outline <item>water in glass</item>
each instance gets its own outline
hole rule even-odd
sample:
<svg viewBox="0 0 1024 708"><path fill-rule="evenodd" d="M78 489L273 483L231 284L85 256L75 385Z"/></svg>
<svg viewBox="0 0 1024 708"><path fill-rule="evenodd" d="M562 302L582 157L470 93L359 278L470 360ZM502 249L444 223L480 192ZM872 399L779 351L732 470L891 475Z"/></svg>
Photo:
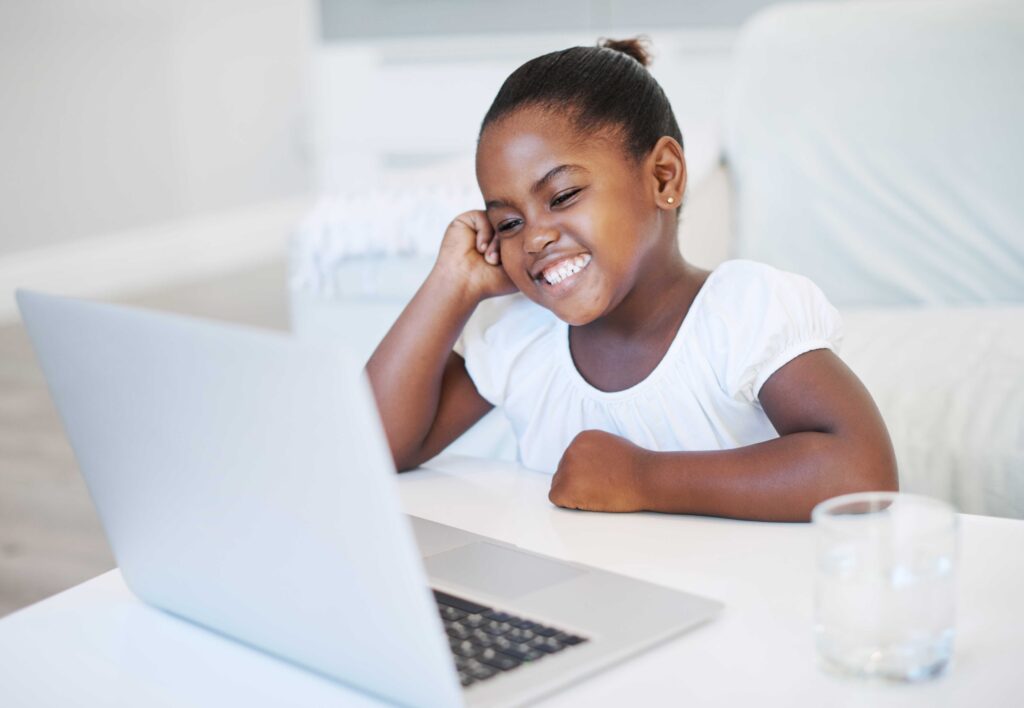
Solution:
<svg viewBox="0 0 1024 708"><path fill-rule="evenodd" d="M819 654L830 668L849 674L912 681L925 679L942 672L951 658L954 638L956 519L952 509L940 501L906 495L889 494L882 498L865 499L864 495L849 495L819 506L815 518L819 536L816 596L816 640Z"/></svg>

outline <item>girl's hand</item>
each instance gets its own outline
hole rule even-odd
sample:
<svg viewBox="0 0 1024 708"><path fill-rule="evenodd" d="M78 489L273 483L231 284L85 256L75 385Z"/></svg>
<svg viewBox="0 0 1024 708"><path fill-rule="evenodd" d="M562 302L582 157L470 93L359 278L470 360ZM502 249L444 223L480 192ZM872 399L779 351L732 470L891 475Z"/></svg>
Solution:
<svg viewBox="0 0 1024 708"><path fill-rule="evenodd" d="M580 433L575 437L563 455L553 479L549 495L550 501L560 507L583 510L613 512L627 512L644 510L640 481L643 475L644 461L650 452L618 436L602 431L588 430Z"/></svg>
<svg viewBox="0 0 1024 708"><path fill-rule="evenodd" d="M484 211L474 210L462 213L455 218L446 230L435 267L454 277L458 283L479 299L483 299L516 292L516 288L501 265L497 239Z"/></svg>

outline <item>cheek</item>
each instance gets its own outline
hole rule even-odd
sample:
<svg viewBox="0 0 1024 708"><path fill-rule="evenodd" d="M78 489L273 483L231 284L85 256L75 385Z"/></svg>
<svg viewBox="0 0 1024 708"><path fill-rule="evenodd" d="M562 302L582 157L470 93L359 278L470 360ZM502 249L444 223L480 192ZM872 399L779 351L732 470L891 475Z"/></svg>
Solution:
<svg viewBox="0 0 1024 708"><path fill-rule="evenodd" d="M524 269L522 249L516 245L516 239L511 238L499 242L499 251L502 265L506 273L513 282L518 286L522 286L523 282L530 280Z"/></svg>

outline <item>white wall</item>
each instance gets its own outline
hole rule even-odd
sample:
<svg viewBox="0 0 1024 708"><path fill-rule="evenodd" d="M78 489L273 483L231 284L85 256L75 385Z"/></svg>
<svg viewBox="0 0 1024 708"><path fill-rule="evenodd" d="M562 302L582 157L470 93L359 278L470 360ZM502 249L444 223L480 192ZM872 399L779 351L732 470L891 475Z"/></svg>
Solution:
<svg viewBox="0 0 1024 708"><path fill-rule="evenodd" d="M50 246L280 200L307 192L310 184L306 132L307 63L315 35L315 7L307 0L48 0L3 1L0 10L0 257Z"/></svg>
<svg viewBox="0 0 1024 708"><path fill-rule="evenodd" d="M323 16L323 36L329 40L362 40L373 38L442 35L462 35L582 31L590 35L609 28L644 27L653 32L682 29L737 28L756 11L781 0L559 0L428 0L319 0Z"/></svg>

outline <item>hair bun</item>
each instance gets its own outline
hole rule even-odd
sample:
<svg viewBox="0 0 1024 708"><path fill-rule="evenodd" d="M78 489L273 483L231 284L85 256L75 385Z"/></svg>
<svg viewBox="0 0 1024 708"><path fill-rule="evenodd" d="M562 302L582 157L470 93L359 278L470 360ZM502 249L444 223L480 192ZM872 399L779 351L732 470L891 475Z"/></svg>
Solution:
<svg viewBox="0 0 1024 708"><path fill-rule="evenodd" d="M598 40L598 47L607 48L628 55L645 67L649 66L651 62L650 54L648 52L649 40L645 37L633 37L635 38L619 40L606 38Z"/></svg>

